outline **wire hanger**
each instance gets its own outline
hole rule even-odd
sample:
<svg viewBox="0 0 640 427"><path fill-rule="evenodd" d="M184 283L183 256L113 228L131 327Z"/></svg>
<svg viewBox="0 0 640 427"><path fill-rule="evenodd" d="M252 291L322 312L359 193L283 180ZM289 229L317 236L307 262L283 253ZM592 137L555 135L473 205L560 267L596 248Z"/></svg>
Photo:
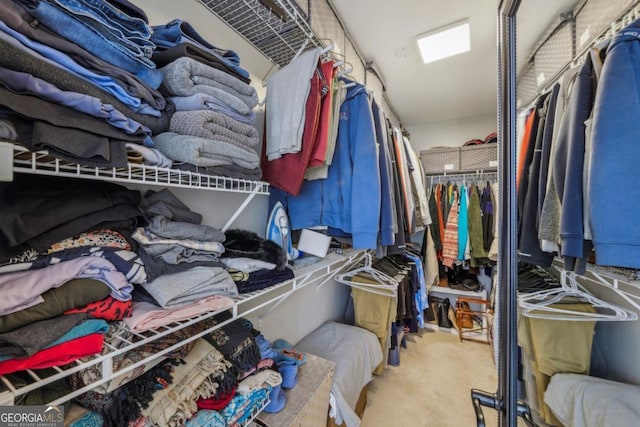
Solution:
<svg viewBox="0 0 640 427"><path fill-rule="evenodd" d="M372 255L368 252L365 256L365 262L363 266L335 276L335 280L340 283L362 290L380 295L387 296L396 297L397 293L398 281L384 273L372 267ZM361 275L366 278L376 282L377 283L364 283L352 280L355 275Z"/></svg>
<svg viewBox="0 0 640 427"><path fill-rule="evenodd" d="M631 321L639 319L637 313L598 298L588 292L578 284L575 273L559 269L561 272L560 287L519 295L518 300L519 305L523 310L523 314L528 317L568 321ZM600 310L596 313L588 313L564 309L558 305L550 307L561 302L569 302L575 301L576 303L585 302Z"/></svg>

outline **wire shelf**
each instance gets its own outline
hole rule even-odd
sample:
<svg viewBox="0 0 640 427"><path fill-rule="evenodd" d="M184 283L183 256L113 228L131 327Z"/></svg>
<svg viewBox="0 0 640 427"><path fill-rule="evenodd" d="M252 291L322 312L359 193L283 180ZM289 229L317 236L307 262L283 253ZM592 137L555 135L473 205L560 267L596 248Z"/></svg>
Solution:
<svg viewBox="0 0 640 427"><path fill-rule="evenodd" d="M276 65L282 67L289 63L300 49L322 46L296 3L290 0L272 0L281 10L277 13L269 8L260 0L198 0L202 4L244 38Z"/></svg>
<svg viewBox="0 0 640 427"><path fill-rule="evenodd" d="M193 188L197 189L239 193L253 193L263 195L269 195L269 184L265 182L248 180L228 177L207 175L199 173L130 163L127 168L89 167L52 157L45 151L32 152L23 146L13 145L13 168L14 172L42 175L57 176L117 182L157 185L165 187Z"/></svg>
<svg viewBox="0 0 640 427"><path fill-rule="evenodd" d="M352 250L342 255L333 253L316 263L298 269L294 268L295 278L265 289L241 295L234 299L234 304L224 309L195 316L187 320L175 322L159 328L143 332L132 332L132 338L114 337L121 342L116 345L110 344L104 354L93 355L65 366L52 368L53 373L47 369L48 376L44 376L41 370L25 370L29 377L27 383L17 382L7 375L0 376L0 393L0 401L6 404L11 404L20 396L81 371L96 366L100 367L101 378L82 388L73 391L47 404L56 405L61 404L83 393L108 383L115 379L121 378L135 370L138 374L147 370L153 366L167 354L241 317L268 307L289 296L292 292L302 289L310 284L328 280L343 267L349 265L362 256L364 251ZM175 344L149 355L119 370L114 370L114 358L209 318L227 310L231 311L231 318L214 325ZM118 387L127 382L125 379Z"/></svg>

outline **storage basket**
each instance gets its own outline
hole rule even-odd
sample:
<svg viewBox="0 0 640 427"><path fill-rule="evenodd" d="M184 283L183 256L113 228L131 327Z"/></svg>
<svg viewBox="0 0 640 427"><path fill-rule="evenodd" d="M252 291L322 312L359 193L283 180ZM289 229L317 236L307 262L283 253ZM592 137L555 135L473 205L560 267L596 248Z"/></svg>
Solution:
<svg viewBox="0 0 640 427"><path fill-rule="evenodd" d="M424 170L425 174L438 174L458 172L460 171L460 147L438 147L420 151L420 157Z"/></svg>
<svg viewBox="0 0 640 427"><path fill-rule="evenodd" d="M578 51L587 46L619 16L633 4L633 0L614 1L608 0L587 0L582 7L575 11L575 28L576 46Z"/></svg>
<svg viewBox="0 0 640 427"><path fill-rule="evenodd" d="M534 64L536 76L536 81L539 87L551 79L562 70L565 66L571 62L574 56L573 47L573 28L574 22L572 18L561 22L553 32L539 48L534 56Z"/></svg>
<svg viewBox="0 0 640 427"><path fill-rule="evenodd" d="M461 171L466 172L479 171L496 170L498 165L498 148L496 143L467 146L461 147L460 152L461 162L460 167Z"/></svg>

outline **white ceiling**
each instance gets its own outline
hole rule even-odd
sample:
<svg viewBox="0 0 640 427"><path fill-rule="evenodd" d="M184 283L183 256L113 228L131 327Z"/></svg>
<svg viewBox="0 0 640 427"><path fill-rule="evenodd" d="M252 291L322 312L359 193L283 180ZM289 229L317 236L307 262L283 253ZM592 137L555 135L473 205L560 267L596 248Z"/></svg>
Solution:
<svg viewBox="0 0 640 427"><path fill-rule="evenodd" d="M498 0L329 0L344 23L351 38L367 62L372 61L385 79L388 98L404 126L414 126L460 118L471 117L496 113L497 74L496 23ZM577 0L523 0L518 15L517 31L518 59L521 65L539 38L560 13L570 9ZM415 39L418 35L460 20L468 17L471 25L471 52L428 64L422 63Z"/></svg>

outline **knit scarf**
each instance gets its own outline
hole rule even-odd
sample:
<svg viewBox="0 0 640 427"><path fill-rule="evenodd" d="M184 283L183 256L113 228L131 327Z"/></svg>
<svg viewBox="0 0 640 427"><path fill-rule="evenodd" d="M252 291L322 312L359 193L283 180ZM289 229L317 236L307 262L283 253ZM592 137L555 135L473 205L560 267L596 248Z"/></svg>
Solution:
<svg viewBox="0 0 640 427"><path fill-rule="evenodd" d="M220 351L224 357L232 363L237 369L240 374L255 368L261 359L259 347L252 332L252 323L245 319L240 318L232 322L217 329L210 334L203 336L206 340Z"/></svg>

